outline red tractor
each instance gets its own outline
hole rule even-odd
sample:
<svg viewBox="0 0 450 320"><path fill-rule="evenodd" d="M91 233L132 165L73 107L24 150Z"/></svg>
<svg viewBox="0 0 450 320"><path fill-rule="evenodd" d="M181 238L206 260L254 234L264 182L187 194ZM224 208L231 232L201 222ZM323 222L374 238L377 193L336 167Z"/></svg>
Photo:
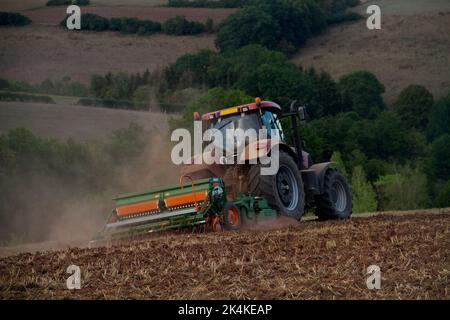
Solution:
<svg viewBox="0 0 450 320"><path fill-rule="evenodd" d="M254 103L247 104L208 113L200 117L199 113L194 113L195 120L201 120L204 129L215 129L223 132L223 136L226 136L225 130L229 129L256 130L267 129L267 139L246 140L234 142L244 144L244 152L238 153L229 153L214 164L188 164L183 169L183 174L188 175L195 179L214 177L219 177L224 181L229 197L236 198L240 193L264 197L268 202L270 206L282 214L300 220L306 209L313 209L320 219L342 219L349 218L352 212L352 198L349 186L344 176L335 169L332 162L318 163L314 164L309 154L302 150L302 145L298 127L299 121L305 121L305 107L296 107L295 102L290 105L290 112L284 113L278 104L256 98ZM279 163L276 174L268 175L261 175L261 168L266 166L260 162L262 157L270 157L274 146L278 147ZM291 134L294 146L288 145L280 120L287 117L291 118ZM252 148L257 149L256 155L257 159L254 159L255 152L250 152Z"/></svg>

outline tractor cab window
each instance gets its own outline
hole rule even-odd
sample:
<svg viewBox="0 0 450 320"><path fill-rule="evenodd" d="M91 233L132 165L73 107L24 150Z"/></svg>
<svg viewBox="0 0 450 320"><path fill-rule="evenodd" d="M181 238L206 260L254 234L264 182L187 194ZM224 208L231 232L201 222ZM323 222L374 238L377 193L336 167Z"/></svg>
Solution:
<svg viewBox="0 0 450 320"><path fill-rule="evenodd" d="M284 141L284 137L281 124L276 114L273 113L269 111L265 111L261 118L262 120L263 125L267 130L268 138L273 139Z"/></svg>

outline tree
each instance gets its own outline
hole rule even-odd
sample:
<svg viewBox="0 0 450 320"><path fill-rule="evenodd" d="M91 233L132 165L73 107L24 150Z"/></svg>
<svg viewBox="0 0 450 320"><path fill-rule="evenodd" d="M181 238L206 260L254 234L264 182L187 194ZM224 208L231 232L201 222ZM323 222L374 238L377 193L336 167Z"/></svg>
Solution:
<svg viewBox="0 0 450 320"><path fill-rule="evenodd" d="M440 99L435 102L429 114L428 126L426 131L428 140L431 141L443 134L450 133L450 92L447 96Z"/></svg>
<svg viewBox="0 0 450 320"><path fill-rule="evenodd" d="M332 163L333 161L336 168L344 177L348 178L348 176L346 168L341 156L340 152L333 152L330 162L331 161Z"/></svg>
<svg viewBox="0 0 450 320"><path fill-rule="evenodd" d="M450 180L445 183L435 200L435 206L438 207L442 208L446 207L450 207Z"/></svg>
<svg viewBox="0 0 450 320"><path fill-rule="evenodd" d="M351 180L351 184L353 200L353 213L371 212L375 211L377 208L376 194L371 184L367 180L364 170L361 166L356 166L353 170Z"/></svg>
<svg viewBox="0 0 450 320"><path fill-rule="evenodd" d="M379 202L379 206L381 210L407 210L420 209L426 207L428 204L428 190L427 179L425 175L417 169L414 170L407 166L401 168L395 173L382 176L375 184L377 190Z"/></svg>
<svg viewBox="0 0 450 320"><path fill-rule="evenodd" d="M197 99L186 108L181 118L171 122L172 129L179 128L193 129L193 112L198 112L201 114L227 107L253 102L254 98L247 96L242 90L226 90L219 87L211 89L204 95Z"/></svg>
<svg viewBox="0 0 450 320"><path fill-rule="evenodd" d="M433 96L425 87L417 85L410 85L401 91L393 105L394 109L399 115L403 122L409 127L413 127L422 130L426 128L428 121L428 115L433 105Z"/></svg>
<svg viewBox="0 0 450 320"><path fill-rule="evenodd" d="M216 40L216 45L221 51L234 50L249 44L260 44L270 49L275 49L281 36L281 31L279 26L273 17L262 9L254 6L250 6L244 8L229 16L223 23L218 32Z"/></svg>
<svg viewBox="0 0 450 320"><path fill-rule="evenodd" d="M342 97L345 110L352 110L358 113L361 117L373 119L385 108L381 94L385 91L384 87L372 73L365 71L356 71L340 78L338 84L339 89Z"/></svg>
<svg viewBox="0 0 450 320"><path fill-rule="evenodd" d="M450 134L443 134L433 142L431 148L431 165L432 175L436 178L444 180L450 180Z"/></svg>

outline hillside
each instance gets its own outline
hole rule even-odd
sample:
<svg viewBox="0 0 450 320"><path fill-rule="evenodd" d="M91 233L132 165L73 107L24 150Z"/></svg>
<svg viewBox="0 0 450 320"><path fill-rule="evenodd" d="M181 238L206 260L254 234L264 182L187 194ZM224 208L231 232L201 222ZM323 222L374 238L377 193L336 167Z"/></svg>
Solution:
<svg viewBox="0 0 450 320"><path fill-rule="evenodd" d="M374 3L380 6L382 14L382 30L367 30L365 18L353 24L343 24L330 29L322 35L309 40L307 46L299 51L292 61L305 67L313 66L329 73L336 79L343 75L356 70L367 70L374 73L386 88L385 98L388 103L393 101L400 91L410 84L417 84L425 86L436 97L440 97L448 93L450 89L450 63L448 53L450 49L450 35L448 31L450 23L450 2L438 0L428 1L371 1L366 4L354 9L365 17L366 5Z"/></svg>

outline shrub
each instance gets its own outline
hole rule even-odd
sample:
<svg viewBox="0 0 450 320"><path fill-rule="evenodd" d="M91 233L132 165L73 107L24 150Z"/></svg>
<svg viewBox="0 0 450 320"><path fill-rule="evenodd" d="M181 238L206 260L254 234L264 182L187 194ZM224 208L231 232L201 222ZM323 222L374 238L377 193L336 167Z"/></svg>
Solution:
<svg viewBox="0 0 450 320"><path fill-rule="evenodd" d="M259 44L270 49L275 49L281 36L281 31L278 24L271 15L260 8L256 7L246 7L243 9L238 11L227 18L219 29L216 40L216 45L222 52L228 50L234 50L249 44Z"/></svg>
<svg viewBox="0 0 450 320"><path fill-rule="evenodd" d="M182 15L178 15L165 21L162 28L165 33L172 35L187 35L198 34L206 31L205 25L199 22L189 21Z"/></svg>
<svg viewBox="0 0 450 320"><path fill-rule="evenodd" d="M109 30L109 21L108 19L95 14L89 13L82 13L81 18L81 30L94 31L104 31ZM60 23L60 26L65 27L66 27L66 23L67 19L70 16L66 16Z"/></svg>
<svg viewBox="0 0 450 320"><path fill-rule="evenodd" d="M213 19L212 19L208 17L205 23L205 28L207 32L212 33L214 32L214 23Z"/></svg>
<svg viewBox="0 0 450 320"><path fill-rule="evenodd" d="M450 180L443 185L435 200L435 206L440 208L449 207L450 207Z"/></svg>
<svg viewBox="0 0 450 320"><path fill-rule="evenodd" d="M53 99L49 96L43 95L39 95L23 93L4 92L0 92L0 100L5 101L12 101L29 102L50 103L55 103Z"/></svg>
<svg viewBox="0 0 450 320"><path fill-rule="evenodd" d="M355 12L345 12L341 11L336 13L332 15L327 19L327 24L332 25L337 24L345 22L351 22L363 19L363 16Z"/></svg>
<svg viewBox="0 0 450 320"><path fill-rule="evenodd" d="M182 128L193 129L193 112L195 111L203 114L224 107L237 105L254 101L254 98L250 97L240 90L226 90L222 88L214 88L209 90L206 94L202 96L189 105L185 109L181 118L176 120L171 120L171 128Z"/></svg>
<svg viewBox="0 0 450 320"><path fill-rule="evenodd" d="M433 96L425 87L417 85L410 85L401 91L393 105L394 109L399 115L402 120L409 127L414 127L421 130L426 128L428 120L428 115L433 105Z"/></svg>
<svg viewBox="0 0 450 320"><path fill-rule="evenodd" d="M338 84L339 89L343 99L343 103L347 110L352 110L358 113L361 117L368 118L373 118L385 108L382 97L382 94L385 90L384 86L379 81L372 73L365 71L356 71L340 78Z"/></svg>
<svg viewBox="0 0 450 320"><path fill-rule="evenodd" d="M88 0L50 0L45 4L48 6L67 6L72 4L80 6L85 6L90 4L90 1Z"/></svg>
<svg viewBox="0 0 450 320"><path fill-rule="evenodd" d="M378 193L379 205L381 210L407 210L420 209L426 207L428 204L428 192L427 179L425 175L417 169L414 170L409 167L402 167L398 172L380 177L380 178L375 184Z"/></svg>
<svg viewBox="0 0 450 320"><path fill-rule="evenodd" d="M0 26L14 25L17 26L23 26L31 23L31 20L27 17L19 13L11 12L0 12Z"/></svg>
<svg viewBox="0 0 450 320"><path fill-rule="evenodd" d="M428 140L431 141L443 134L450 133L450 92L447 96L440 99L436 101L432 107L428 117L428 125L426 131Z"/></svg>
<svg viewBox="0 0 450 320"><path fill-rule="evenodd" d="M450 134L444 134L434 140L431 146L431 167L432 173L431 171L432 176L438 179L445 180L450 180Z"/></svg>
<svg viewBox="0 0 450 320"><path fill-rule="evenodd" d="M233 8L240 7L248 3L250 0L169 0L167 6L172 7L185 7L206 8Z"/></svg>
<svg viewBox="0 0 450 320"><path fill-rule="evenodd" d="M376 194L371 184L367 180L364 170L361 166L356 166L353 170L351 181L351 185L353 200L353 213L373 212L377 209L377 205Z"/></svg>

